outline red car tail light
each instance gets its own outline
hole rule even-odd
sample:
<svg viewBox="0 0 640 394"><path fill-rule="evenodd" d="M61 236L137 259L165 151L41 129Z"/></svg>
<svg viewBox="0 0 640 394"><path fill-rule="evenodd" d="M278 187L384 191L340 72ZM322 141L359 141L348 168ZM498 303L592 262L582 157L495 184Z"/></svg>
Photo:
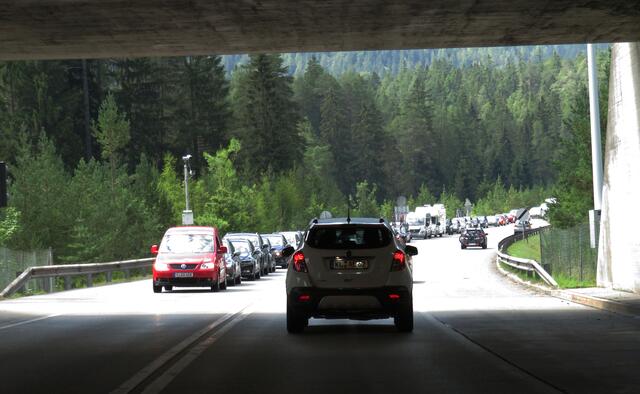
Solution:
<svg viewBox="0 0 640 394"><path fill-rule="evenodd" d="M399 294L392 293L388 295L388 298L391 300L399 300L401 298Z"/></svg>
<svg viewBox="0 0 640 394"><path fill-rule="evenodd" d="M301 302L307 302L311 300L311 296L307 294L302 294L298 296L298 301Z"/></svg>
<svg viewBox="0 0 640 394"><path fill-rule="evenodd" d="M404 252L400 250L394 251L393 258L391 267L391 271L400 271L404 269L406 265L406 257Z"/></svg>
<svg viewBox="0 0 640 394"><path fill-rule="evenodd" d="M308 272L308 269L305 260L304 252L298 251L293 254L292 258L293 266L294 271L299 272Z"/></svg>

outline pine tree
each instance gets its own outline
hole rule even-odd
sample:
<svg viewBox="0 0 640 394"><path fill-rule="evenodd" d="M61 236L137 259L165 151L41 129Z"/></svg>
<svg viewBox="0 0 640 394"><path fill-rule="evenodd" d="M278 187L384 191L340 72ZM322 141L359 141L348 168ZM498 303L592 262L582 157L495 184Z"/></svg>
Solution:
<svg viewBox="0 0 640 394"><path fill-rule="evenodd" d="M248 175L256 179L256 175L269 167L278 172L286 170L302 157L302 139L297 133L298 113L294 102L291 87L291 78L287 74L279 55L251 55L248 64L242 66L242 77L237 79L233 101L235 124L235 133L244 147L240 154L242 163Z"/></svg>

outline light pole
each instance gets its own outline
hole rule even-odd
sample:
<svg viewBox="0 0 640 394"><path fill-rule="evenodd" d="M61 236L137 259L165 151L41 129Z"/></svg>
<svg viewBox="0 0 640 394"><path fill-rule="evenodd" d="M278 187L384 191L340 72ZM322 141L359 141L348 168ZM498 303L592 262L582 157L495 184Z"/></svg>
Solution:
<svg viewBox="0 0 640 394"><path fill-rule="evenodd" d="M600 125L598 84L595 54L593 44L587 44L588 75L589 89L590 112L591 134L592 166L593 176L593 187L594 209L589 211L590 233L590 240L591 248L596 248L598 240L602 199L603 173L602 155L601 148L601 134Z"/></svg>
<svg viewBox="0 0 640 394"><path fill-rule="evenodd" d="M189 205L188 179L192 173L189 162L192 156L188 154L182 157L184 164L184 173L185 195L185 209L182 215L182 225L194 225L193 212L190 210Z"/></svg>

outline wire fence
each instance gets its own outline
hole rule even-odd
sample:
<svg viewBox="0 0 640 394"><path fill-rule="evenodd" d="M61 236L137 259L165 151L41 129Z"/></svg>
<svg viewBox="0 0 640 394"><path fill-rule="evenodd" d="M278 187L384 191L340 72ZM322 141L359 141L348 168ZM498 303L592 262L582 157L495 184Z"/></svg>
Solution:
<svg viewBox="0 0 640 394"><path fill-rule="evenodd" d="M541 263L552 271L549 273L556 279L561 276L573 280L581 282L591 282L595 283L596 279L597 263L597 249L592 249L590 243L590 237L589 224L587 223L569 229L549 228L540 233Z"/></svg>
<svg viewBox="0 0 640 394"><path fill-rule="evenodd" d="M15 279L26 269L33 266L53 265L52 249L28 251L16 251L4 247L0 247L0 290L4 288ZM43 291L52 287L52 279L34 279L28 282L25 286L25 292L32 292Z"/></svg>

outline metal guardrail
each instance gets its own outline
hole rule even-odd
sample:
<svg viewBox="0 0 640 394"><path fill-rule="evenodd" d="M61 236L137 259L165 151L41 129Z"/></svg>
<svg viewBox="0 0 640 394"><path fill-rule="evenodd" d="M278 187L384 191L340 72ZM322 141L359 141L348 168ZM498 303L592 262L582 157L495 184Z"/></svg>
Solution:
<svg viewBox="0 0 640 394"><path fill-rule="evenodd" d="M111 273L115 271L121 271L125 272L125 277L129 277L129 271L133 269L146 268L151 266L155 258L145 258L140 259L101 263L38 266L30 267L24 271L0 293L0 298L9 296L13 294L23 287L29 280L41 278L63 277L66 279L74 276L87 275L87 286L92 287L92 274L107 273L107 282L111 282ZM69 281L65 280L65 289L70 287Z"/></svg>
<svg viewBox="0 0 640 394"><path fill-rule="evenodd" d="M529 236L538 234L551 226L545 226L529 230L525 230L524 233L516 234L506 237L498 243L497 261L516 269L529 272L534 272L549 285L557 288L558 284L548 272L535 260L519 258L511 256L505 253L504 250L519 240L528 238Z"/></svg>

